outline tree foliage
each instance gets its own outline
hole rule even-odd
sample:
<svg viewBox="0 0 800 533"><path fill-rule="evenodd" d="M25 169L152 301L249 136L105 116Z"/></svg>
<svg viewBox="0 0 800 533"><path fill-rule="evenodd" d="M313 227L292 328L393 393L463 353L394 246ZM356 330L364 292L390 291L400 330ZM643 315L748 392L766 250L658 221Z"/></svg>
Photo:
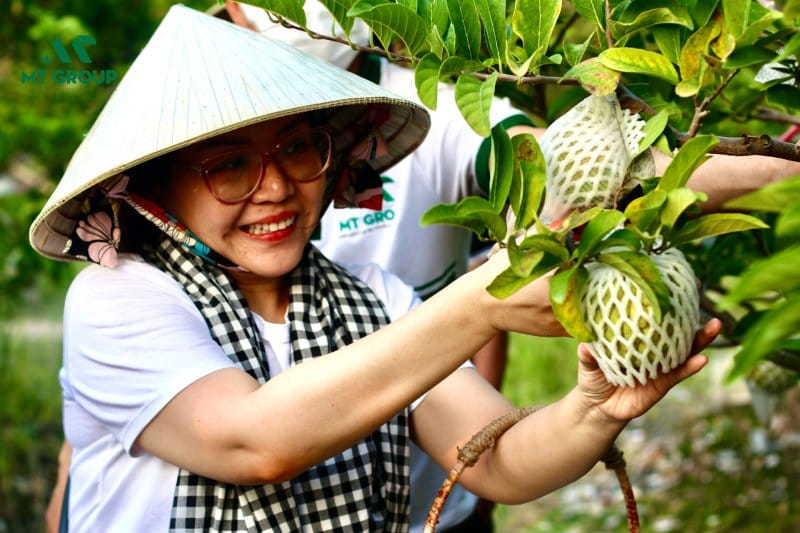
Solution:
<svg viewBox="0 0 800 533"><path fill-rule="evenodd" d="M575 281L580 264L597 258L635 275L657 308L664 302L657 280L647 275L652 265L625 255L670 244L684 248L705 285L704 309L725 319L727 339L742 346L731 378L743 375L765 356L800 371L800 352L793 348L800 325L795 288L787 277L774 274L775 265L798 246L796 203L778 208L766 201L732 204L729 208L758 214L721 213L698 217L694 205L704 197L684 187L688 178L709 152L739 155L753 152L800 161L797 148L776 138L800 116L800 4L796 2L666 0L655 2L639 0L478 0L467 2L444 0L405 1L361 0L335 3L335 17L348 30L358 18L374 29L374 46L361 49L384 54L414 68L420 101L435 109L439 82L455 83L456 102L468 124L480 135L491 137L494 161L489 199L468 198L456 204L438 206L426 214L422 222L455 224L507 245L513 265L489 289L498 296L505 296L556 266L561 274L553 302L559 317L569 317L566 328L578 336L586 332L570 308L577 293L568 289ZM545 168L535 139L509 139L506 133L488 123L492 96L507 96L544 127L589 94L608 95L616 92L624 106L649 118L639 152L654 146L678 153L658 184L625 201L627 207L576 212L557 231L539 223ZM305 0L260 1L286 26L304 26L300 14ZM588 221L579 247L569 247L570 232ZM537 225L537 235L521 240L507 238L512 232ZM755 306L744 303L746 297L765 299L771 303ZM505 209L515 213L515 227L507 227ZM768 284L744 291L754 278ZM625 220L626 230L610 231Z"/></svg>

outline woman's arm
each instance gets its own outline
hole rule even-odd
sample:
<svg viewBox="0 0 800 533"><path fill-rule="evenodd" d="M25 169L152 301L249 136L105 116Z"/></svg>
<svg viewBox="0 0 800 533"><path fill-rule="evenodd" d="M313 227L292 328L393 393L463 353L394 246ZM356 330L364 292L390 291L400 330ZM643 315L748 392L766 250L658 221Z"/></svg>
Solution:
<svg viewBox="0 0 800 533"><path fill-rule="evenodd" d="M498 439L495 445L487 450L473 468L466 469L459 481L472 492L494 501L512 504L531 500L567 484L582 476L597 462L629 420L642 414L660 399L673 385L700 370L707 360L701 356L690 357L684 365L646 385L629 388L612 386L605 379L588 350L581 345L578 386L562 399L535 412L516 424ZM419 445L447 471L455 465L458 451L473 435L490 421L515 409L472 370L464 369L455 373L431 391L412 415L413 434ZM710 342L720 329L719 321L711 321L697 336L694 351L698 351Z"/></svg>
<svg viewBox="0 0 800 533"><path fill-rule="evenodd" d="M461 278L405 316L381 330L331 354L291 367L262 386L240 369L218 370L196 381L174 397L139 435L137 443L142 449L193 472L224 481L242 483L275 482L285 480L353 445L456 369L501 329L540 335L563 331L550 312L546 278L534 283L505 301L495 300L484 288L508 263L500 253L487 264Z"/></svg>

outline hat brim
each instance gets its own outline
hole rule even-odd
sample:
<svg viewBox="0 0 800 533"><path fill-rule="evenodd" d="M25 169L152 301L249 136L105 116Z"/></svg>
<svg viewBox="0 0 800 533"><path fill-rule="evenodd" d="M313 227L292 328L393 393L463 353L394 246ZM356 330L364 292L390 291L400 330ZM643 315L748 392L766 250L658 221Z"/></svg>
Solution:
<svg viewBox="0 0 800 533"><path fill-rule="evenodd" d="M253 124L312 111L342 109L332 117L335 144L338 118L354 113L363 113L369 104L384 104L390 108L389 118L379 126L389 152L370 163L378 173L395 164L421 143L430 125L428 113L418 104L396 96L357 76L248 30L182 6L173 6L151 39L124 76L96 121L75 153L57 187L30 229L30 243L40 253L56 260L78 260L66 253L72 233L82 214L83 200L90 189L138 165L198 142ZM153 79L166 76L162 86L154 86ZM220 42L225 43L225 54L218 50Z"/></svg>

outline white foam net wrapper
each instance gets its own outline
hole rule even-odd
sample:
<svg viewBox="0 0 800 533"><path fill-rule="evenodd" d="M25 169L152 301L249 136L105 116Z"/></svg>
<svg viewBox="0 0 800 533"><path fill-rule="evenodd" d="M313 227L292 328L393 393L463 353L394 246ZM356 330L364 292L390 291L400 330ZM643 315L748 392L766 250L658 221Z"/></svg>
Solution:
<svg viewBox="0 0 800 533"><path fill-rule="evenodd" d="M603 96L590 95L550 125L545 132L540 142L547 166L547 190L543 212L543 218L556 219L576 208L600 206L611 207L622 186L633 188L635 179L655 176L655 164L649 150L634 158L641 140L644 136L643 128L646 122L638 116L622 109L615 95Z"/></svg>
<svg viewBox="0 0 800 533"><path fill-rule="evenodd" d="M629 386L645 383L659 374L670 371L685 361L689 354L699 318L699 297L695 282L694 273L681 252L675 249L669 249L661 254L651 256L669 291L671 308L658 324L652 312L652 308L639 287L624 274L615 268L597 263L589 264L589 277L581 297L581 307L584 319L595 336L595 341L588 343L607 380L614 385Z"/></svg>

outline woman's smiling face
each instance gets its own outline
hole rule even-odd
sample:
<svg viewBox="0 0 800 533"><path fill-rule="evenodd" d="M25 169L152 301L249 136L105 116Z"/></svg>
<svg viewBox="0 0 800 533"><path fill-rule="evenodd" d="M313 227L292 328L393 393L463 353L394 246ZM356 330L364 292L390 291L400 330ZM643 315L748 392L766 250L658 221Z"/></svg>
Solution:
<svg viewBox="0 0 800 533"><path fill-rule="evenodd" d="M290 179L271 157L268 162L260 182L249 198L235 203L224 203L214 197L199 168L200 163L238 149L245 149L265 154L297 132L302 136L310 130L307 121L291 116L245 127L183 149L173 154L169 181L164 200L164 207L208 246L233 262L261 277L274 278L285 275L294 268L302 257L304 248L320 218L326 181L324 171L318 178L307 181L297 181Z"/></svg>

